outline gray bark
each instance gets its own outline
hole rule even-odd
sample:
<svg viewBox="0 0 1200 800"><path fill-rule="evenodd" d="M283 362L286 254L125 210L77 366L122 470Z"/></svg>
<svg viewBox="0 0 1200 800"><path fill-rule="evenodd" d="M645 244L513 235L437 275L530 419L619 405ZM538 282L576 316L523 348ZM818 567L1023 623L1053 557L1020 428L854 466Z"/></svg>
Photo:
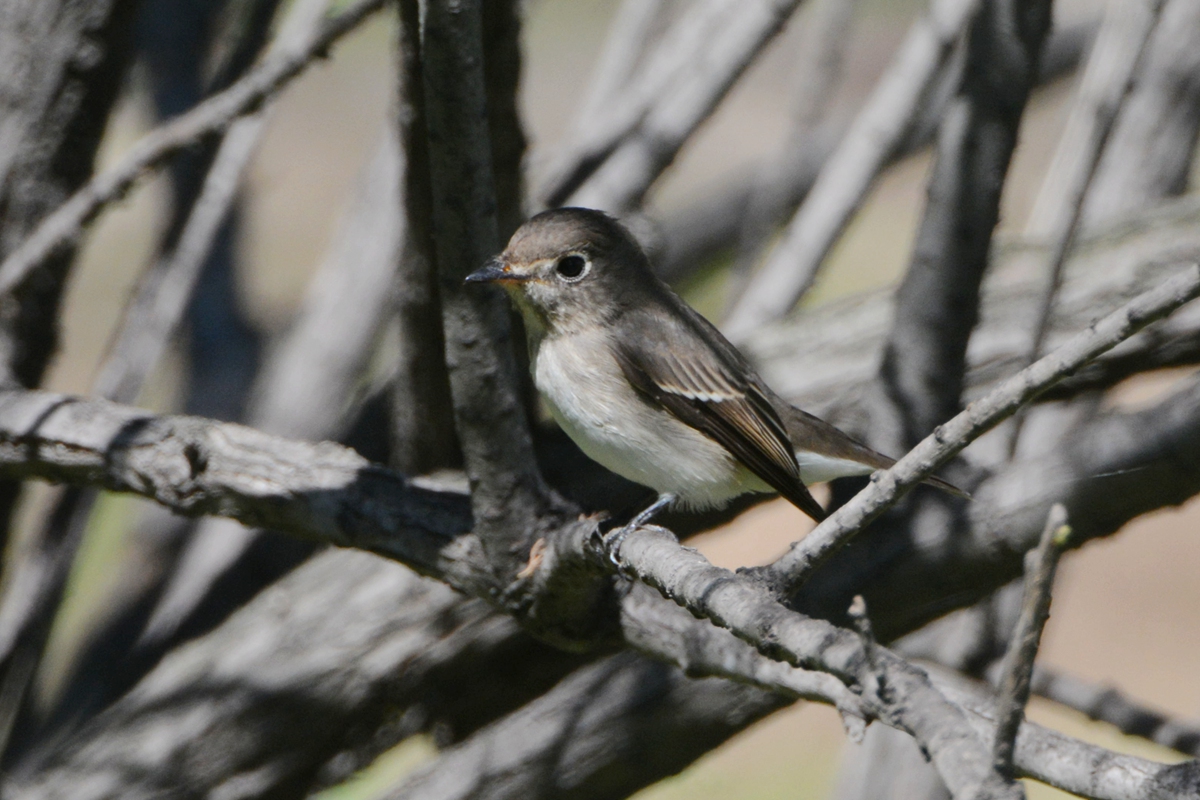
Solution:
<svg viewBox="0 0 1200 800"><path fill-rule="evenodd" d="M968 34L962 84L948 104L938 136L936 161L929 183L927 203L909 267L897 291L895 312L884 350L879 379L883 399L872 418L873 441L882 451L904 451L960 410L968 340L978 320L979 291L990 256L992 233L999 219L1001 194L1025 106L1036 77L1039 55L1050 24L1049 0L1015 1L986 3Z"/></svg>
<svg viewBox="0 0 1200 800"><path fill-rule="evenodd" d="M1161 13L1161 19L1149 44L1149 52L1111 137L1108 151L1101 161L1084 208L1084 224L1091 227L1147 205L1185 192L1200 130L1200 3L1195 0L1168 0Z"/></svg>

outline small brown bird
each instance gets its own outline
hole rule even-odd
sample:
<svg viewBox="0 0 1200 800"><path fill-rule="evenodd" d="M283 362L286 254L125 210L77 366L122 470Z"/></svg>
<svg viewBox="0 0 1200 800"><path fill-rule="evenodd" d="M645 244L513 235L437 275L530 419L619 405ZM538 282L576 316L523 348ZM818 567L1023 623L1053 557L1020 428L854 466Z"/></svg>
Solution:
<svg viewBox="0 0 1200 800"><path fill-rule="evenodd" d="M736 348L716 329L653 274L645 253L624 226L600 211L562 207L536 215L517 230L503 252L465 280L502 284L516 303L525 321L533 378L553 417L584 453L613 472L658 491L659 498L617 534L618 540L672 502L692 508L718 507L747 492L778 492L816 521L827 516L805 485L845 476L866 475L895 463L820 419L794 407L771 391ZM958 495L963 492L935 477L928 482Z"/></svg>

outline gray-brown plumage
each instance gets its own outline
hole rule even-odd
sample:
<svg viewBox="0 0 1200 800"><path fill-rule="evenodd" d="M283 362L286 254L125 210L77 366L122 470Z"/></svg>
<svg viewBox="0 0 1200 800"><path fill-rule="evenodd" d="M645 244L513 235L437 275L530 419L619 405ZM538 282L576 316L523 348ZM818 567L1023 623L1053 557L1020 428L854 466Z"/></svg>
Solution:
<svg viewBox="0 0 1200 800"><path fill-rule="evenodd" d="M895 463L821 420L791 406L769 389L731 342L652 274L647 258L629 232L607 215L590 209L563 208L538 214L518 229L501 255L467 279L472 282L496 282L507 288L526 321L533 377L553 416L585 453L616 473L659 491L661 500L634 523L673 500L691 507L718 506L743 493L777 491L815 520L826 516L806 485L849 475L864 475ZM961 491L933 478L930 482L961 495Z"/></svg>

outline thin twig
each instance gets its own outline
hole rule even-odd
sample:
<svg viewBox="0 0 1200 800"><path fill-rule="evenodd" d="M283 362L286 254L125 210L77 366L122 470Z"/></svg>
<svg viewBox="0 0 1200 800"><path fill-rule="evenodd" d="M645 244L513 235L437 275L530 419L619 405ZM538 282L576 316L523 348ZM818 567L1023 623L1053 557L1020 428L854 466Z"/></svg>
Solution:
<svg viewBox="0 0 1200 800"><path fill-rule="evenodd" d="M761 571L767 580L788 594L799 588L815 570L881 512L947 460L962 450L966 445L1065 376L1153 322L1200 295L1200 266L1191 265L1185 273L1143 294L1097 322L1036 363L1019 372L934 431L891 468L874 474L869 485L775 562Z"/></svg>
<svg viewBox="0 0 1200 800"><path fill-rule="evenodd" d="M59 249L77 240L87 223L108 204L121 198L138 179L176 152L228 127L234 119L251 111L328 51L330 47L372 13L385 5L386 0L358 0L326 22L320 34L304 48L269 59L226 90L205 101L190 111L150 132L137 142L117 165L94 178L45 219L29 237L0 264L0 295L7 294L23 282L34 269Z"/></svg>
<svg viewBox="0 0 1200 800"><path fill-rule="evenodd" d="M1005 658L996 709L997 723L993 749L994 767L1002 775L1010 779L1014 777L1013 759L1017 733L1024 719L1024 710L1029 697L1034 663L1050 608L1052 587L1059 558L1070 534L1065 506L1057 502L1051 507L1038 547L1025 555L1025 583L1020 616Z"/></svg>
<svg viewBox="0 0 1200 800"><path fill-rule="evenodd" d="M1045 209L1051 202L1040 196L1031 216L1031 234L1036 235L1044 223L1051 246L1046 262L1047 284L1040 303L1025 363L1030 364L1042 354L1057 296L1061 287L1063 267L1077 235L1086 198L1112 130L1146 53L1149 41L1165 0L1111 0L1105 26L1090 57L1078 98L1056 159L1072 166L1050 169L1055 182L1050 192L1057 200L1051 209ZM1010 459L1019 441L1024 415L1018 414L1009 431L1007 444ZM1143 13L1131 14L1118 13L1127 6L1132 10L1145 2Z"/></svg>
<svg viewBox="0 0 1200 800"><path fill-rule="evenodd" d="M795 305L815 280L819 267L880 173L913 124L922 107L922 100L980 7L980 0L934 0L929 12L913 25L898 53L839 146L827 162L802 206L788 225L778 245L735 304L723 328L733 339L742 338L765 321L780 317Z"/></svg>

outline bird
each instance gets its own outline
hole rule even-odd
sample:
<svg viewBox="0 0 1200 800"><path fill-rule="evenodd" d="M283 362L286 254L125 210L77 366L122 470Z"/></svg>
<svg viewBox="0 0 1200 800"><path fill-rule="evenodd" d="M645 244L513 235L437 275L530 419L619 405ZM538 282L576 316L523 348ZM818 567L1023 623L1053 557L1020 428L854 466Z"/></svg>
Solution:
<svg viewBox="0 0 1200 800"><path fill-rule="evenodd" d="M698 510L721 507L742 494L776 492L818 523L827 516L807 486L841 477L867 475L896 463L815 416L793 406L775 394L733 344L653 273L648 257L630 231L612 216L594 209L563 207L538 213L518 228L502 252L465 278L467 283L493 283L505 288L523 318L533 381L553 419L586 455L614 473L658 492L655 501L605 540L613 562L622 540L669 505ZM939 478L926 481L958 496L966 493Z"/></svg>

